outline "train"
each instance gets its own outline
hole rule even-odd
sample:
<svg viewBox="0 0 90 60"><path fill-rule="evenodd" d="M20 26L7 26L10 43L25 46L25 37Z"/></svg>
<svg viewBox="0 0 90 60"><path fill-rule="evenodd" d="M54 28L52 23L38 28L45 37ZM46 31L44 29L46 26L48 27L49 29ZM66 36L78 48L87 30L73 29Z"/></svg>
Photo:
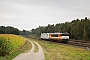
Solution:
<svg viewBox="0 0 90 60"><path fill-rule="evenodd" d="M68 42L69 38L69 34L67 33L41 33L40 39L43 40L49 40L61 42L66 42L64 43Z"/></svg>

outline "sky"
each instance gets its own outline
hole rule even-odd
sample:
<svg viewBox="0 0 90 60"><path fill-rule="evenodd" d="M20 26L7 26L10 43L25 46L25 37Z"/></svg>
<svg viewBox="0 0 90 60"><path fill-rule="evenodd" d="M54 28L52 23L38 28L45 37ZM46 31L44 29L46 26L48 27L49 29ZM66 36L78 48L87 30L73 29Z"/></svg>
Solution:
<svg viewBox="0 0 90 60"><path fill-rule="evenodd" d="M19 29L20 30L24 30L22 29L29 30L34 29L40 26L47 26L49 24L55 24L60 23L69 22L73 20L78 18L81 19L86 17L90 18L90 0L0 0L0 26L12 26Z"/></svg>

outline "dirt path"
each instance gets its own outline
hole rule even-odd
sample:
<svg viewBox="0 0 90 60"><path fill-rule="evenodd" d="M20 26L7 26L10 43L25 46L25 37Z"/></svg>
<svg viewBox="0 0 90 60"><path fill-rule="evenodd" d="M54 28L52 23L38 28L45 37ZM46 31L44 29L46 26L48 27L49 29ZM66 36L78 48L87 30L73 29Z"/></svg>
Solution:
<svg viewBox="0 0 90 60"><path fill-rule="evenodd" d="M31 42L32 46L31 50L27 53L23 53L17 56L16 58L12 59L13 60L44 60L44 56L43 51L41 47L37 42L33 41L34 42L30 41L28 42ZM39 49L37 53L34 52L34 44L33 43L37 44L37 45Z"/></svg>

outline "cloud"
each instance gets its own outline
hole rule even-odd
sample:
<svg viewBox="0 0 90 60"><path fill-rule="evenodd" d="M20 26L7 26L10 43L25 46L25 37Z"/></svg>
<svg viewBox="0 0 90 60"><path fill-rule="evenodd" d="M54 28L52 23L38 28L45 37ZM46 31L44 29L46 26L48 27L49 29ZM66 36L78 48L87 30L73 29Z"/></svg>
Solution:
<svg viewBox="0 0 90 60"><path fill-rule="evenodd" d="M35 28L36 26L43 25L51 24L60 23L68 21L71 21L73 19L79 18L90 17L90 7L89 9L90 5L89 3L90 1L88 0L0 0L0 24L3 25L11 25L19 27L21 29L25 29L23 28L28 29Z"/></svg>

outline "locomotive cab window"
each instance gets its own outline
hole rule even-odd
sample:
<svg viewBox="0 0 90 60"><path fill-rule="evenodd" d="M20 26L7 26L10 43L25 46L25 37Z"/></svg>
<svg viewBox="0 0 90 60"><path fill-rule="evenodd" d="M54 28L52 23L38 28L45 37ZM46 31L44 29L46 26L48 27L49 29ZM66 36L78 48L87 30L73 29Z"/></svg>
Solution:
<svg viewBox="0 0 90 60"><path fill-rule="evenodd" d="M58 37L58 34L51 34L51 37Z"/></svg>
<svg viewBox="0 0 90 60"><path fill-rule="evenodd" d="M69 34L59 34L62 36L69 36Z"/></svg>

